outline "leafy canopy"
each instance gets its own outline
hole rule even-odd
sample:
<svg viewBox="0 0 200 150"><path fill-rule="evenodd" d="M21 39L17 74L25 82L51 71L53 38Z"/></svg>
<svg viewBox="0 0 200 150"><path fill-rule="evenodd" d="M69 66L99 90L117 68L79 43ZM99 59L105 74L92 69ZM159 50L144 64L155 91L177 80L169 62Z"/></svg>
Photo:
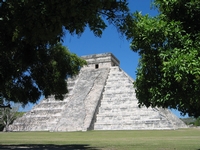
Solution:
<svg viewBox="0 0 200 150"><path fill-rule="evenodd" d="M68 0L0 0L0 80L0 98L9 101L20 102L25 105L29 102L34 103L38 100L41 95L45 95L46 97L53 94L56 98L63 99L63 94L67 93L67 86L65 80L70 76L76 75L80 69L86 62L74 54L70 53L67 49L60 44L62 42L64 35L69 34L81 35L87 26L93 31L96 36L100 36L106 27L106 22L113 24L119 29L121 25L125 22L125 19L128 14L128 9L126 0Z"/></svg>
<svg viewBox="0 0 200 150"><path fill-rule="evenodd" d="M132 22L127 28L126 34L128 39L132 40L131 45L132 50L139 53L140 59L137 71L137 77L134 85L136 89L136 95L139 100L140 106L144 105L148 107L160 107L177 109L184 114L188 113L191 116L200 117L200 95L199 97L200 89L200 41L200 0L155 0L154 3L155 8L159 10L159 15L155 17L151 17L147 15L142 15L138 12L133 13Z"/></svg>

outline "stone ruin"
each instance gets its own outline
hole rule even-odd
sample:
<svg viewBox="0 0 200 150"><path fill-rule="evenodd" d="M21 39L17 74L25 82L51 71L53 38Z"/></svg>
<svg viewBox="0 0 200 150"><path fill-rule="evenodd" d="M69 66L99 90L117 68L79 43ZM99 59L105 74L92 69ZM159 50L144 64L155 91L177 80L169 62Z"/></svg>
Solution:
<svg viewBox="0 0 200 150"><path fill-rule="evenodd" d="M187 126L168 109L156 108L148 108L144 107L140 108L138 106L138 100L136 99L135 92L133 85L134 80L119 67L119 61L112 53L103 53L105 54L100 54L84 56L82 58L86 60L88 64L81 69L79 75L73 78L69 78L67 81L69 93L65 95L64 100L55 100L53 96L43 100L32 108L29 112L25 113L22 117L17 119L10 127L10 131L76 131L99 130L158 130L169 129L186 128Z"/></svg>

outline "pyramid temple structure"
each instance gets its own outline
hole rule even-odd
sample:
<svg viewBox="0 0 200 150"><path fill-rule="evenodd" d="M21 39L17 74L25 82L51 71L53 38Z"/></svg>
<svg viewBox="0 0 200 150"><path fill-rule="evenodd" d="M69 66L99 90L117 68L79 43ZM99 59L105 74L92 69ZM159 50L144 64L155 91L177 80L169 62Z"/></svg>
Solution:
<svg viewBox="0 0 200 150"><path fill-rule="evenodd" d="M40 103L34 106L29 112L25 113L22 117L17 119L10 127L10 131L76 131L99 130L158 130L169 129L186 128L186 125L168 109L156 108L148 108L144 107L140 108L138 106L138 100L136 99L135 92L133 85L134 80L120 68L118 59L111 53L106 53L102 54L98 54L85 56L81 57L87 61L87 65L80 69L80 73L76 77L70 78L67 81L69 93L65 95L64 100L55 100L53 95L43 100Z"/></svg>

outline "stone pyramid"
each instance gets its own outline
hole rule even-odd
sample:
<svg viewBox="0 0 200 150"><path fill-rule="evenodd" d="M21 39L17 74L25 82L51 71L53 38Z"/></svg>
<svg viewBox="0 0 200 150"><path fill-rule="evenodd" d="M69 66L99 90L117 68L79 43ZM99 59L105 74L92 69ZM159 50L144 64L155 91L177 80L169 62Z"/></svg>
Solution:
<svg viewBox="0 0 200 150"><path fill-rule="evenodd" d="M67 80L69 92L65 97L63 101L55 100L53 96L43 100L32 108L32 110L28 112L23 116L14 121L13 125L10 126L10 130L15 131L76 131L99 130L155 130L170 129L185 128L187 127L181 120L171 113L171 111L167 109L157 108L145 108L147 107L138 108L138 101L135 96L135 91L133 87L133 79L120 68L118 59L112 53L107 53L101 54L82 56L87 61L88 65L82 68L78 76Z"/></svg>

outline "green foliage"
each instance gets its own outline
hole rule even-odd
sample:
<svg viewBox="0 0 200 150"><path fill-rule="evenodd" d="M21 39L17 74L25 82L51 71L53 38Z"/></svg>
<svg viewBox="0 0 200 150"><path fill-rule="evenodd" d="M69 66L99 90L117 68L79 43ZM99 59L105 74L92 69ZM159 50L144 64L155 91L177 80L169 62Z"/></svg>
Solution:
<svg viewBox="0 0 200 150"><path fill-rule="evenodd" d="M200 126L200 117L197 118L196 119L194 118L183 118L182 120L188 125L197 126L195 127Z"/></svg>
<svg viewBox="0 0 200 150"><path fill-rule="evenodd" d="M195 126L200 126L200 117L198 117L194 123Z"/></svg>
<svg viewBox="0 0 200 150"><path fill-rule="evenodd" d="M200 32L199 28L200 2L196 0L187 1L173 0L168 0L164 1L158 0L154 0L155 6L159 10L160 14L155 17L144 16L137 12L133 13L132 22L127 28L126 34L128 39L132 40L131 45L132 50L139 53L141 57L137 71L137 78L134 84L136 91L136 95L139 100L140 106L154 107L159 106L157 107L172 108L177 109L184 114L188 113L191 116L197 117L200 116L200 99L199 95L200 91L200 52L199 48Z"/></svg>
<svg viewBox="0 0 200 150"><path fill-rule="evenodd" d="M194 125L194 122L197 120L193 117L188 117L190 118L180 118L185 124L191 126L189 125Z"/></svg>
<svg viewBox="0 0 200 150"><path fill-rule="evenodd" d="M24 112L16 112L16 114L15 114L17 118L20 117L21 117L26 113Z"/></svg>
<svg viewBox="0 0 200 150"><path fill-rule="evenodd" d="M17 118L22 116L22 113L18 112L19 106L20 105L16 104L12 106L12 109L8 108L9 107L5 108L7 107L3 108L0 108L0 131L9 131L9 125L11 125L16 118L17 120Z"/></svg>
<svg viewBox="0 0 200 150"><path fill-rule="evenodd" d="M70 76L76 75L85 62L74 54L72 54L64 47L59 44L63 39L64 35L69 34L74 34L81 35L84 31L85 27L89 26L96 36L101 36L102 32L107 27L105 20L115 25L119 29L123 24L128 13L128 9L126 0L109 0L105 1L99 0L58 0L16 0L0 0L0 46L1 50L0 57L0 97L7 100L7 101L20 102L25 105L29 102L34 103L38 100L41 95L45 95L45 97L52 95L59 99L63 99L63 94L67 93L67 87L65 80Z"/></svg>
<svg viewBox="0 0 200 150"><path fill-rule="evenodd" d="M45 95L46 97L49 95L54 94L56 98L62 99L64 94L67 92L67 86L65 80L68 76L72 76L77 74L81 66L85 64L85 61L81 59L77 56L75 54L71 54L67 49L59 44L48 48L44 47L33 50L32 54L27 53L27 55L20 49L13 50L10 56L6 57L0 54L3 62L1 65L4 68L1 70L2 76L1 75L2 81L0 86L1 90L1 97L5 98L8 101L20 102L25 105L29 102L35 103L37 101L41 94ZM32 56L26 56L30 54Z"/></svg>

